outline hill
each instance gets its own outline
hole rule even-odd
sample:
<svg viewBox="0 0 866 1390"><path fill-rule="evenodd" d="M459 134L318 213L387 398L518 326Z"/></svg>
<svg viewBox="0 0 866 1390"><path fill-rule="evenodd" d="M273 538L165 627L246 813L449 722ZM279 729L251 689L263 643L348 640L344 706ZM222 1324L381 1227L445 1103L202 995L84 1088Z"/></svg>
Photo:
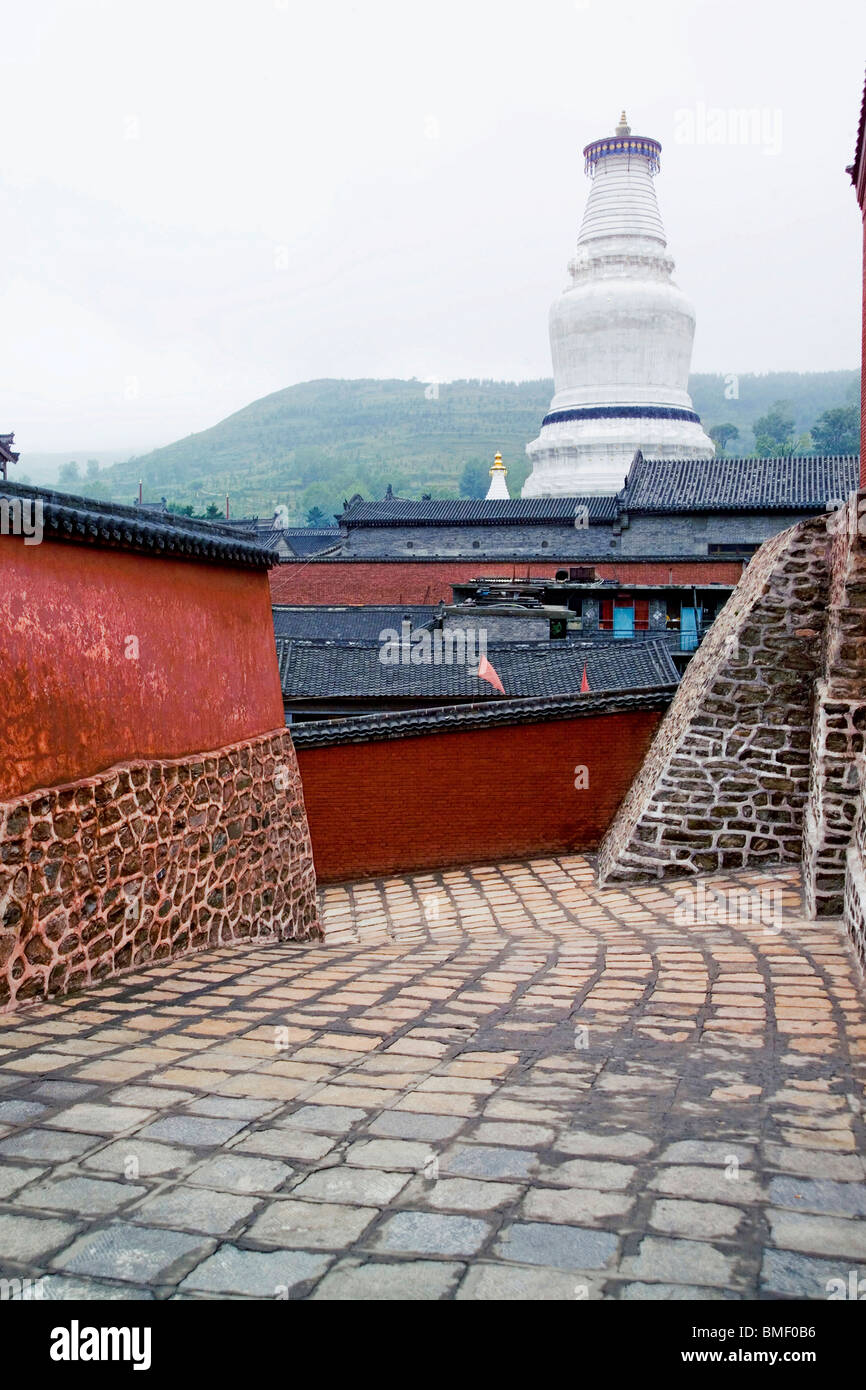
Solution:
<svg viewBox="0 0 866 1390"><path fill-rule="evenodd" d="M518 383L466 380L430 387L417 380L325 379L294 385L256 401L206 430L105 470L80 487L90 495L131 501L142 478L147 499L165 495L173 505L191 505L201 513L209 503L221 507L229 492L233 514L270 515L275 505L286 504L293 519L300 520L316 505L330 515L354 492L380 497L388 484L404 495L457 495L465 465L488 468L497 449L504 455L512 494L519 492L528 470L524 447L537 433L552 396L553 383L546 379ZM728 452L749 453L754 450L753 423L779 399L790 403L798 435L806 432L825 410L850 403L860 375L852 370L821 373L772 373L731 378L698 373L689 382L694 402L706 427L729 422L741 432Z"/></svg>

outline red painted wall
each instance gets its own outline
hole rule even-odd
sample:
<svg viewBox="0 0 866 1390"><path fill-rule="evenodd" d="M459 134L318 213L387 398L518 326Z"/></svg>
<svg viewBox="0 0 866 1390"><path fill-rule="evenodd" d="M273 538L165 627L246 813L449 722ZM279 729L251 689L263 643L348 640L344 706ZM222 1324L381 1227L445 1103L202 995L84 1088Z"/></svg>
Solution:
<svg viewBox="0 0 866 1390"><path fill-rule="evenodd" d="M421 736L389 741L297 749L318 880L329 881L372 877L396 872L596 847L639 768L662 716L661 712L641 711ZM575 767L586 766L590 780L587 789L575 789Z"/></svg>
<svg viewBox="0 0 866 1390"><path fill-rule="evenodd" d="M266 573L48 541L29 547L18 537L1 537L0 550L0 799L94 774L117 762L139 758L171 758L219 748L281 727L284 722ZM138 659L126 656L131 636L138 640Z"/></svg>
<svg viewBox="0 0 866 1390"><path fill-rule="evenodd" d="M480 577L554 577L556 571L585 561L534 562L457 561L444 559L412 562L328 561L280 564L269 573L273 603L300 605L343 604L355 605L388 603L425 604L451 601L451 584ZM714 581L737 584L744 570L740 561L683 561L670 564L633 561L595 564L598 578L613 578L623 584L702 584Z"/></svg>

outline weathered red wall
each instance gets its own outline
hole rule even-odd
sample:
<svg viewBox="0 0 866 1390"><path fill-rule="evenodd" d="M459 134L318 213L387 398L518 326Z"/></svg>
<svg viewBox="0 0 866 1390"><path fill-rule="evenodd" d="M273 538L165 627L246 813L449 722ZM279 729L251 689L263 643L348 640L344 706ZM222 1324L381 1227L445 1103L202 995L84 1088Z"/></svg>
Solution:
<svg viewBox="0 0 866 1390"><path fill-rule="evenodd" d="M297 749L318 880L323 881L364 878L414 869L596 847L639 768L662 716L661 712L641 711L406 738L398 740ZM575 789L575 767L586 766L590 780L587 789Z"/></svg>
<svg viewBox="0 0 866 1390"><path fill-rule="evenodd" d="M448 559L411 562L358 561L354 562L326 561L279 564L270 573L273 603L296 605L339 604L434 604L440 601L451 602L451 584L482 577L554 577L556 570L584 564L581 560L552 562L453 561ZM743 574L743 563L728 561L682 561L671 564L636 561L596 564L598 578L613 578L623 584L703 584L714 581L736 585Z"/></svg>
<svg viewBox="0 0 866 1390"><path fill-rule="evenodd" d="M172 758L225 746L281 727L284 722L266 573L48 541L29 547L17 536L0 538L0 799L92 775L117 762L141 758ZM138 660L125 656L129 636L138 638Z"/></svg>

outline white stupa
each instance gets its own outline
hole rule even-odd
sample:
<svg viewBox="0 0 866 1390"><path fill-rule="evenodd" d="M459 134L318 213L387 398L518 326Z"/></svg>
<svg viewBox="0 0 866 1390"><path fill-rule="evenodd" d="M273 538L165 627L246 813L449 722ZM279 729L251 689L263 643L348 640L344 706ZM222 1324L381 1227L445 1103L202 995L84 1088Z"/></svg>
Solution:
<svg viewBox="0 0 866 1390"><path fill-rule="evenodd" d="M533 467L521 493L525 497L618 492L638 447L649 458L712 458L715 449L693 408L687 389L696 316L690 302L672 280L673 265L659 212L653 179L659 168L660 142L631 134L624 111L614 136L595 141L584 148L585 168L592 181L574 257L569 264L571 283L550 310L550 335L556 391L538 437L526 448Z"/></svg>
<svg viewBox="0 0 866 1390"><path fill-rule="evenodd" d="M510 499L506 480L507 476L507 470L502 461L501 453L497 453L493 464L489 471L491 481L485 500L498 499Z"/></svg>

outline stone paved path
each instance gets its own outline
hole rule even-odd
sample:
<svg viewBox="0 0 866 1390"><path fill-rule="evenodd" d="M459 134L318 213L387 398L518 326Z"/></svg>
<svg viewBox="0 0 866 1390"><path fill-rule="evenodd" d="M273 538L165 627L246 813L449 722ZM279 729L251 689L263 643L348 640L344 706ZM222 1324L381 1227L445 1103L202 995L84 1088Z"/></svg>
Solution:
<svg viewBox="0 0 866 1390"><path fill-rule="evenodd" d="M0 1018L0 1274L8 1280L44 1277L44 1296L501 1299L828 1297L828 1280L866 1279L866 1206L862 1110L866 1055L866 995L838 923L804 921L795 874L749 874L705 884L706 893L745 890L752 904L783 900L782 923L687 921L674 885L597 890L587 860L576 857L409 877L324 891L328 944L218 950L125 977L75 999Z"/></svg>

